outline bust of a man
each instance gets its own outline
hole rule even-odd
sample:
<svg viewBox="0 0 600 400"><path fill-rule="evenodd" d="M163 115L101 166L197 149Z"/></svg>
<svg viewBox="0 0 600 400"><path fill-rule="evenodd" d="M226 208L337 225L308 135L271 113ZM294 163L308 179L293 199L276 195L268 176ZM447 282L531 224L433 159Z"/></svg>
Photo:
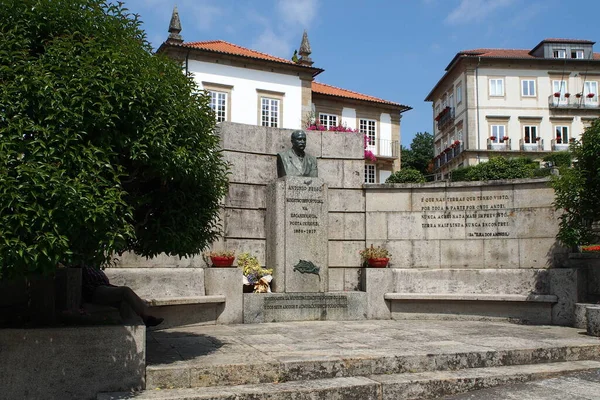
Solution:
<svg viewBox="0 0 600 400"><path fill-rule="evenodd" d="M277 154L277 169L278 177L289 176L318 177L317 166L317 162L316 158L304 152L306 145L306 133L300 129L292 133L291 138L292 148Z"/></svg>

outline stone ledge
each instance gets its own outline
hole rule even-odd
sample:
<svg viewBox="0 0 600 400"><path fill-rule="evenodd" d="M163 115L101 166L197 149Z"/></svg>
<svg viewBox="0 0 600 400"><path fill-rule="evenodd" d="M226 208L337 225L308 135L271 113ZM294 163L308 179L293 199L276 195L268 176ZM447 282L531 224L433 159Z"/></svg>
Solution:
<svg viewBox="0 0 600 400"><path fill-rule="evenodd" d="M386 293L384 296L385 300L439 300L462 301L490 301L513 302L537 302L556 303L558 300L557 296L553 295L538 295L534 294L526 295L504 294L479 294L457 293Z"/></svg>
<svg viewBox="0 0 600 400"><path fill-rule="evenodd" d="M147 304L150 306L166 306L175 305L198 304L223 303L226 301L226 297L222 295L207 295L203 296L174 297L157 298L155 299L146 299Z"/></svg>

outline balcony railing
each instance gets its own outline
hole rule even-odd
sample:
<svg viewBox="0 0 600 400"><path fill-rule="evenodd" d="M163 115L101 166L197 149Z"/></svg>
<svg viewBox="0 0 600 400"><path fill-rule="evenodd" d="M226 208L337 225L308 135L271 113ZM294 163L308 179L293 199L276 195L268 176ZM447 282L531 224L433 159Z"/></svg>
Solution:
<svg viewBox="0 0 600 400"><path fill-rule="evenodd" d="M537 139L539 139L534 143L526 143L523 138L519 140L519 147L521 151L543 151L544 147L544 140L538 137Z"/></svg>
<svg viewBox="0 0 600 400"><path fill-rule="evenodd" d="M455 111L454 107L447 107L447 111L445 111L439 115L438 116L437 127L439 131L443 130L454 122L455 118Z"/></svg>
<svg viewBox="0 0 600 400"><path fill-rule="evenodd" d="M434 169L438 169L460 155L464 150L464 144L462 141L458 141L458 144L453 147L451 146L447 148L434 158Z"/></svg>
<svg viewBox="0 0 600 400"><path fill-rule="evenodd" d="M502 140L497 143L492 140L492 139L488 138L487 141L487 149L489 150L502 151L511 150L511 139Z"/></svg>
<svg viewBox="0 0 600 400"><path fill-rule="evenodd" d="M590 98L586 96L576 97L575 95L571 95L567 97L563 95L558 97L552 95L548 97L549 104L549 108L570 109L596 109L596 110L600 108L597 95Z"/></svg>
<svg viewBox="0 0 600 400"><path fill-rule="evenodd" d="M551 141L551 145L552 151L568 151L569 149L569 143L566 143L561 140L553 139Z"/></svg>
<svg viewBox="0 0 600 400"><path fill-rule="evenodd" d="M376 138L368 138L367 143L366 150L371 150L376 157L389 158L398 158L400 154L400 148L399 141L382 139Z"/></svg>

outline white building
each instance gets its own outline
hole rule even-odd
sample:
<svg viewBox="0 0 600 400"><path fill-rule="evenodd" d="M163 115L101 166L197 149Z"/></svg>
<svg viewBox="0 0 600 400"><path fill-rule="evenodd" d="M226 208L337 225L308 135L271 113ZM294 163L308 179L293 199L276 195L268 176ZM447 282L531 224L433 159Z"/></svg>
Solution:
<svg viewBox="0 0 600 400"><path fill-rule="evenodd" d="M341 125L364 133L367 137L367 149L372 151L377 158L375 162L367 161L365 167L365 183L382 183L391 173L400 168L400 127L401 113L410 110L408 106L313 81L324 70L314 67L310 57L311 51L306 31L303 36L297 61L287 60L220 40L197 42L184 42L180 34L181 28L176 8L171 21L168 40L159 47L157 51L181 62L186 72L193 76L200 88L207 90L211 96L211 105L215 111L218 122L227 121L248 124L294 129L305 128L313 121L328 128Z"/></svg>
<svg viewBox="0 0 600 400"><path fill-rule="evenodd" d="M568 142L579 138L586 126L600 115L598 99L598 82L600 78L600 54L593 51L594 42L583 40L557 39L545 39L531 50L497 49L477 49L458 52L448 66L445 73L425 99L433 103L435 157L433 166L437 179L444 179L453 168L474 165L495 155L510 156L528 156L538 160L552 151L568 150Z"/></svg>

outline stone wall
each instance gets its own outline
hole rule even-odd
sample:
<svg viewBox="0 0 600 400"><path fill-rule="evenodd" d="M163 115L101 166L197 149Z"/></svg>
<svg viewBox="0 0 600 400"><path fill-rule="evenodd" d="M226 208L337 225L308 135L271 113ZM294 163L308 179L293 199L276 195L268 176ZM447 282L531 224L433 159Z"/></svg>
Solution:
<svg viewBox="0 0 600 400"><path fill-rule="evenodd" d="M555 238L558 228L559 213L553 208L554 192L545 179L507 181L411 184L379 185L370 185L365 189L366 225L366 244L384 244L393 254L393 267L402 268L544 268L560 266L566 257L566 250L558 245Z"/></svg>

